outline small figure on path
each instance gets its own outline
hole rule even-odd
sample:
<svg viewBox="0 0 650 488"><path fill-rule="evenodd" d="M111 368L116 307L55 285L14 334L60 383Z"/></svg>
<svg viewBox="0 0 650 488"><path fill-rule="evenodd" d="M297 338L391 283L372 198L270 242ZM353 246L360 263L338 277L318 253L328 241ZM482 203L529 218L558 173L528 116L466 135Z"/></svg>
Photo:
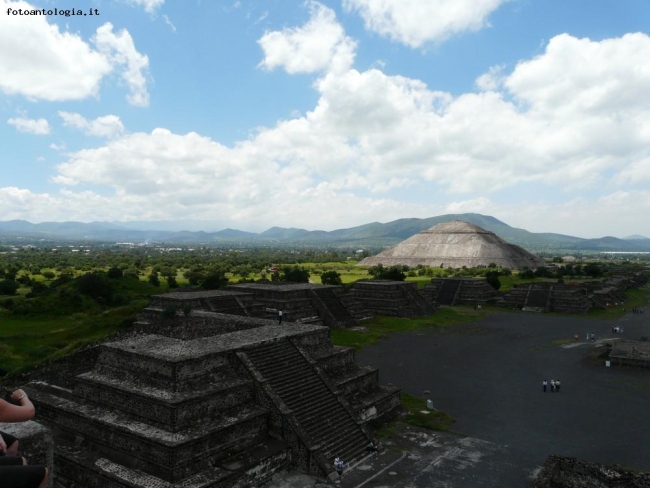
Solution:
<svg viewBox="0 0 650 488"><path fill-rule="evenodd" d="M547 390L547 385L548 383L546 379L544 379L542 383L543 388L543 392L546 392Z"/></svg>
<svg viewBox="0 0 650 488"><path fill-rule="evenodd" d="M559 392L560 391L560 387L561 385L559 380L556 380L555 384L556 392Z"/></svg>
<svg viewBox="0 0 650 488"><path fill-rule="evenodd" d="M552 393L553 391L554 393L555 389L556 384L554 379L553 378L550 382L551 390Z"/></svg>
<svg viewBox="0 0 650 488"><path fill-rule="evenodd" d="M596 336L595 337L595 333L591 333L590 338L591 341L594 341Z"/></svg>
<svg viewBox="0 0 650 488"><path fill-rule="evenodd" d="M282 310L279 310L278 313L278 324L280 325L282 322L283 317L283 313Z"/></svg>
<svg viewBox="0 0 650 488"><path fill-rule="evenodd" d="M366 448L367 452L375 456L378 450L378 446L377 439L373 438Z"/></svg>
<svg viewBox="0 0 650 488"><path fill-rule="evenodd" d="M334 466L339 476L341 476L344 468L344 464L342 460L340 458L336 457L334 461Z"/></svg>

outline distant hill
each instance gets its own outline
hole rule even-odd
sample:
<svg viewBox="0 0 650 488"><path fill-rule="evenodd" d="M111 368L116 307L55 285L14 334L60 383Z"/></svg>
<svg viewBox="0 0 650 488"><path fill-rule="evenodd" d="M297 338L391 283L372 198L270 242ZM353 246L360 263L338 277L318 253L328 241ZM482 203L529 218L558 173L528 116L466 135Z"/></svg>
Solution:
<svg viewBox="0 0 650 488"><path fill-rule="evenodd" d="M454 220L467 221L494 233L508 242L535 251L589 251L650 252L650 240L641 236L623 239L604 237L597 239L587 239L555 233L533 233L523 229L513 227L491 216L472 213L450 214L422 219L407 218L385 223L374 222L354 227L329 231L274 227L260 233L247 232L229 228L215 232L163 230L170 227L178 228L179 222L139 223L143 228L135 228L134 223L104 222L83 223L79 222L47 222L35 224L22 220L0 222L0 239L24 239L37 241L78 240L113 242L153 242L173 245L190 244L254 246L310 246L353 247L377 250L393 245L437 224ZM196 227L196 223L189 223L188 228ZM160 225L161 229L156 229L155 225Z"/></svg>

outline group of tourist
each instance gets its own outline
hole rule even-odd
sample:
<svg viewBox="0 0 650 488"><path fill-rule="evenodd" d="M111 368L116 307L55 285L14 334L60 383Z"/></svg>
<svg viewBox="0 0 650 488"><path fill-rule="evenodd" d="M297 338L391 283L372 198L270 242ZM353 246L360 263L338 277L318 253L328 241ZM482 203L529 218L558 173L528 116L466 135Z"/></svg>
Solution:
<svg viewBox="0 0 650 488"><path fill-rule="evenodd" d="M0 431L0 488L45 488L48 484L48 470L45 466L37 465L28 465L26 459L18 455L18 447L19 441L15 437ZM21 388L11 393L10 402L0 398L0 422L22 422L32 419L35 414L35 407Z"/></svg>
<svg viewBox="0 0 650 488"><path fill-rule="evenodd" d="M638 313L643 314L644 312L644 308L642 307L635 307L631 309L632 313Z"/></svg>
<svg viewBox="0 0 650 488"><path fill-rule="evenodd" d="M553 392L558 392L560 391L561 383L559 380L551 379L549 383L545 378L542 383L543 388L543 392L546 392L549 385L550 383L550 391Z"/></svg>
<svg viewBox="0 0 650 488"><path fill-rule="evenodd" d="M611 332L616 334L625 332L624 331L624 327L623 326L615 325L617 326L612 326L611 331Z"/></svg>

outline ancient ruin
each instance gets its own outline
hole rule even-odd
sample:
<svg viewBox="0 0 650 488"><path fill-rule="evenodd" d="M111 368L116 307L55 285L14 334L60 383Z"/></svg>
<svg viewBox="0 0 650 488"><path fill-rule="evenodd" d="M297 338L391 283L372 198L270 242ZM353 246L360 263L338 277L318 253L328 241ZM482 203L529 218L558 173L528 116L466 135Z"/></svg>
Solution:
<svg viewBox="0 0 650 488"><path fill-rule="evenodd" d="M319 476L329 476L333 470L332 461L336 455L348 461L362 457L371 435L371 424L394 417L401 409L399 388L378 385L378 370L355 365L354 349L332 346L328 327L295 321L282 323L252 316L254 312L266 313L251 295L237 291L171 293L154 297L133 328L117 339L99 344L64 361L58 372L35 374L25 388L37 407L39 421L52 428L54 435L54 463L57 485L70 488L103 487L222 487L259 485L279 469L288 467Z"/></svg>
<svg viewBox="0 0 650 488"><path fill-rule="evenodd" d="M436 305L485 305L497 301L497 292L486 280L478 278L469 278L459 277L457 278L433 278L430 284L425 286L422 293L428 301Z"/></svg>
<svg viewBox="0 0 650 488"><path fill-rule="evenodd" d="M650 474L644 473L636 473L613 466L605 466L600 464L582 461L573 458L553 455L548 458L542 469L537 475L532 485L533 488L575 488L580 487L617 488L621 487L640 488L650 488Z"/></svg>
<svg viewBox="0 0 650 488"><path fill-rule="evenodd" d="M277 317L278 311L282 309L284 320L288 321L324 325L333 328L346 328L358 325L359 321L369 317L369 313L360 302L356 301L350 293L344 293L342 286L309 284L277 283L271 282L259 283L228 285L227 290L248 294L258 306L258 316L273 319Z"/></svg>
<svg viewBox="0 0 650 488"><path fill-rule="evenodd" d="M545 261L520 247L506 242L495 234L473 224L462 221L453 221L439 224L419 233L392 247L374 256L368 257L359 262L359 266L374 266L380 264L385 266L406 265L413 267L420 265L435 267L453 268L487 266L494 264L499 267L514 269L535 268L546 265Z"/></svg>
<svg viewBox="0 0 650 488"><path fill-rule="evenodd" d="M572 313L580 314L588 312L593 306L588 294L587 289L581 286L574 286L548 282L538 282L534 283L526 283L518 285L503 295L503 300L498 303L505 307L518 309L522 311Z"/></svg>
<svg viewBox="0 0 650 488"><path fill-rule="evenodd" d="M436 311L433 306L427 302L417 289L416 284L399 281L381 280L370 280L366 281L358 281L354 284L350 293L353 299L361 303L365 309L380 315L403 317L413 317L432 314Z"/></svg>
<svg viewBox="0 0 650 488"><path fill-rule="evenodd" d="M609 355L609 359L612 365L620 365L646 368L650 368L650 344L645 337L645 341L636 341L624 340L613 342Z"/></svg>

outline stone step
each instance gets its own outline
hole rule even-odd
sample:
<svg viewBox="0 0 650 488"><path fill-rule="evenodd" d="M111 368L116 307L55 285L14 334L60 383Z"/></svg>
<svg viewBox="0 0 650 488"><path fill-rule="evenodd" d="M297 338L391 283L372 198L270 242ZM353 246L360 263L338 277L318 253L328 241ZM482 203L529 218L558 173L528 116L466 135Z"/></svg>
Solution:
<svg viewBox="0 0 650 488"><path fill-rule="evenodd" d="M261 365L257 362L255 363L258 370L267 378L276 378L304 371L310 372L311 366L306 367L302 360L301 362L302 357L294 357L287 361L279 363L274 366L268 365Z"/></svg>
<svg viewBox="0 0 650 488"><path fill-rule="evenodd" d="M95 405L77 402L41 392L29 387L28 394L34 403L39 414L39 421L52 425L87 441L133 459L139 469L169 481L187 477L203 469L213 455L234 448L245 448L248 443L265 434L268 428L268 411L258 407L240 408L235 417L223 418L215 422L206 422L199 426L187 428L178 432L171 432L140 421L129 415Z"/></svg>
<svg viewBox="0 0 650 488"><path fill-rule="evenodd" d="M220 384L207 384L196 390L188 392L173 392L143 386L136 383L104 376L99 372L94 371L77 376L79 381L75 390L75 394L87 400L123 411L145 420L149 420L169 430L174 431L219 415L219 412L226 412L231 409L254 401L254 386L252 380L235 378Z"/></svg>
<svg viewBox="0 0 650 488"><path fill-rule="evenodd" d="M219 486L259 486L265 483L278 471L287 467L290 459L290 448L285 442L263 437L258 443L238 454L222 460L214 465L208 465L204 470L177 483L173 483L151 474L144 473L126 459L123 464L119 461L106 459L101 452L64 443L57 444L55 455L56 470L54 484L55 488L72 486L79 487L122 486L160 488L209 488ZM263 465L262 471L257 467Z"/></svg>
<svg viewBox="0 0 650 488"><path fill-rule="evenodd" d="M322 445L321 452L328 458L341 457L344 461L349 462L353 459L360 457L362 455L369 440L360 429L355 431L341 431L325 440Z"/></svg>
<svg viewBox="0 0 650 488"><path fill-rule="evenodd" d="M346 414L344 415L340 414L336 415L330 414L327 419L321 416L319 421L312 417L308 420L304 421L298 417L301 426L315 439L325 439L330 432L335 432L340 429L356 428L356 423Z"/></svg>
<svg viewBox="0 0 650 488"><path fill-rule="evenodd" d="M312 374L303 370L294 374L284 374L269 378L267 377L279 393L287 394L294 390L309 386L318 387L324 383L319 376Z"/></svg>

